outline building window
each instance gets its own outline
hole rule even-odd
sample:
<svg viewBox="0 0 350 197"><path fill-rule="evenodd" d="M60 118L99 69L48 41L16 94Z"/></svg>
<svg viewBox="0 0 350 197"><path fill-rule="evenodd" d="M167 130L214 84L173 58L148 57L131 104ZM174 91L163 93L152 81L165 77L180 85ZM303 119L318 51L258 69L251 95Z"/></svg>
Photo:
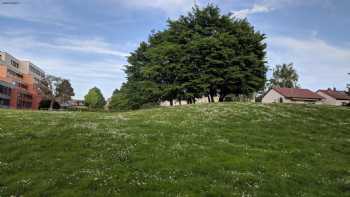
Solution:
<svg viewBox="0 0 350 197"><path fill-rule="evenodd" d="M11 60L11 65L16 68L19 68L19 64L13 60Z"/></svg>
<svg viewBox="0 0 350 197"><path fill-rule="evenodd" d="M11 100L7 99L0 98L0 107L3 107L8 108L10 105L10 101Z"/></svg>
<svg viewBox="0 0 350 197"><path fill-rule="evenodd" d="M20 109L30 109L32 106L32 95L25 93L20 93L20 94L17 101L17 108Z"/></svg>
<svg viewBox="0 0 350 197"><path fill-rule="evenodd" d="M11 75L13 77L21 78L22 80L23 76L23 75L17 73L9 69L7 71L8 75Z"/></svg>
<svg viewBox="0 0 350 197"><path fill-rule="evenodd" d="M11 96L11 88L0 85L0 94L8 96Z"/></svg>
<svg viewBox="0 0 350 197"><path fill-rule="evenodd" d="M37 69L31 65L29 67L30 72L35 74L41 77L44 77L45 75L45 74Z"/></svg>

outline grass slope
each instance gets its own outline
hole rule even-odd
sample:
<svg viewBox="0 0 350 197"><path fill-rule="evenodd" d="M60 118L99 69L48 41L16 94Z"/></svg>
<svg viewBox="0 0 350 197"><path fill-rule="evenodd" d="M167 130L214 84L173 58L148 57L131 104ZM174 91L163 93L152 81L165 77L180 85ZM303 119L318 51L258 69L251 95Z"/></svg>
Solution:
<svg viewBox="0 0 350 197"><path fill-rule="evenodd" d="M20 195L27 196L267 196L316 196L350 196L350 109L320 106L235 104L198 105L174 108L163 108L123 113L55 113L0 110L0 196Z"/></svg>

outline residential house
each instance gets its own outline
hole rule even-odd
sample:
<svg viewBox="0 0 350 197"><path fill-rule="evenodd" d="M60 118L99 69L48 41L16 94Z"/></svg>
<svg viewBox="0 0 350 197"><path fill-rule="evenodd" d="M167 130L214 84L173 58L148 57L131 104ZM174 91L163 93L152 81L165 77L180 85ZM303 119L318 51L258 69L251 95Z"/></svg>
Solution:
<svg viewBox="0 0 350 197"><path fill-rule="evenodd" d="M348 105L350 102L350 96L344 91L339 91L335 89L328 89L326 90L319 90L318 89L317 94L325 98L323 102L326 104L330 105L341 106Z"/></svg>
<svg viewBox="0 0 350 197"><path fill-rule="evenodd" d="M289 103L308 104L322 104L322 102L324 98L321 96L307 89L293 88L273 88L267 92L263 97L262 99L262 103Z"/></svg>

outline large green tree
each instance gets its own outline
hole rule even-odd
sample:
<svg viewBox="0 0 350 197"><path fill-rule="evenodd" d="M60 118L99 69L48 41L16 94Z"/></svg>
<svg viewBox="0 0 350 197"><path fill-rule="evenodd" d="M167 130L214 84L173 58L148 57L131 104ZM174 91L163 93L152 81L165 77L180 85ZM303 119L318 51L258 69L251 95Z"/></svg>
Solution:
<svg viewBox="0 0 350 197"><path fill-rule="evenodd" d="M71 100L74 95L75 97L74 89L73 89L69 80L63 79L61 83L56 87L57 89L58 96L61 103L64 103Z"/></svg>
<svg viewBox="0 0 350 197"><path fill-rule="evenodd" d="M294 88L298 87L298 84L299 76L296 70L294 69L293 64L294 63L292 63L288 64L276 65L276 66L273 70L273 75L271 79L269 81L269 87L271 88L275 87Z"/></svg>
<svg viewBox="0 0 350 197"><path fill-rule="evenodd" d="M235 18L228 14L222 15L219 8L211 4L204 8L195 7L192 11L176 20L168 20L168 26L165 30L152 33L147 41L140 44L139 48L135 50L128 59L129 64L126 68L128 83L136 84L153 84L156 95L147 98L153 98L148 102L155 102L154 96L159 96L156 102L168 100L172 104L174 100L186 100L190 103L195 102L195 99L207 96L209 101L214 101L213 97L219 95L222 102L228 94L241 95L248 95L260 90L264 87L266 80L265 52L266 44L264 43L265 35L258 32L250 25L248 21ZM128 93L137 94L133 90Z"/></svg>
<svg viewBox="0 0 350 197"><path fill-rule="evenodd" d="M90 89L87 95L84 97L85 105L92 109L99 109L103 108L106 104L105 98L103 96L100 90L96 87L95 87L91 89Z"/></svg>

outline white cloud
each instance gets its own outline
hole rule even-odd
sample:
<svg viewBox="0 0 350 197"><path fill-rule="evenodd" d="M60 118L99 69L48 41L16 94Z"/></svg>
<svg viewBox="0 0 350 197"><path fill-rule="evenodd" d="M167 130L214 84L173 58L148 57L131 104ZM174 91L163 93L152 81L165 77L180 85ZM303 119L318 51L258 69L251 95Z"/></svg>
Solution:
<svg viewBox="0 0 350 197"><path fill-rule="evenodd" d="M129 56L129 53L123 52L112 48L111 44L108 43L99 38L88 40L80 40L63 38L62 39L58 39L54 44L48 44L47 46L52 48L68 50L76 51L80 52L93 53L109 55L117 56L121 57L125 57Z"/></svg>
<svg viewBox="0 0 350 197"><path fill-rule="evenodd" d="M261 4L254 4L252 8L246 9L241 10L233 12L233 16L240 18L245 18L250 15L252 14L259 13L266 13L272 11L274 8L267 5Z"/></svg>
<svg viewBox="0 0 350 197"><path fill-rule="evenodd" d="M129 0L125 1L122 1L122 3L130 7L146 8L150 8L159 9L168 13L173 14L171 13L182 12L188 10L192 7L194 6L194 0L151 0L153 1L147 0Z"/></svg>
<svg viewBox="0 0 350 197"><path fill-rule="evenodd" d="M301 85L307 88L310 88L315 90L321 88L336 87L344 90L346 83L349 83L349 79L347 75L350 71L350 48L345 48L330 44L318 38L314 37L307 39L300 39L282 36L276 36L268 39L268 46L269 64L272 65L284 63L294 62L295 65L300 74Z"/></svg>
<svg viewBox="0 0 350 197"><path fill-rule="evenodd" d="M302 0L263 0L259 3L254 4L249 8L236 11L233 11L233 16L240 18L245 18L249 16L250 15L261 13L266 13L282 8L289 6L311 5L321 5L329 7L333 4L328 0L306 0L308 1Z"/></svg>
<svg viewBox="0 0 350 197"><path fill-rule="evenodd" d="M29 36L24 36L21 34L15 34L15 36L4 36L0 36L0 42L7 48L11 50L16 49L23 49L21 50L27 49L31 50L40 49L47 48L45 49L62 50L68 50L78 52L116 56L122 58L126 58L130 54L123 51L117 50L113 48L112 44L106 42L100 38L89 39L89 40L67 38L65 37L56 39L50 42L41 41L33 37Z"/></svg>

